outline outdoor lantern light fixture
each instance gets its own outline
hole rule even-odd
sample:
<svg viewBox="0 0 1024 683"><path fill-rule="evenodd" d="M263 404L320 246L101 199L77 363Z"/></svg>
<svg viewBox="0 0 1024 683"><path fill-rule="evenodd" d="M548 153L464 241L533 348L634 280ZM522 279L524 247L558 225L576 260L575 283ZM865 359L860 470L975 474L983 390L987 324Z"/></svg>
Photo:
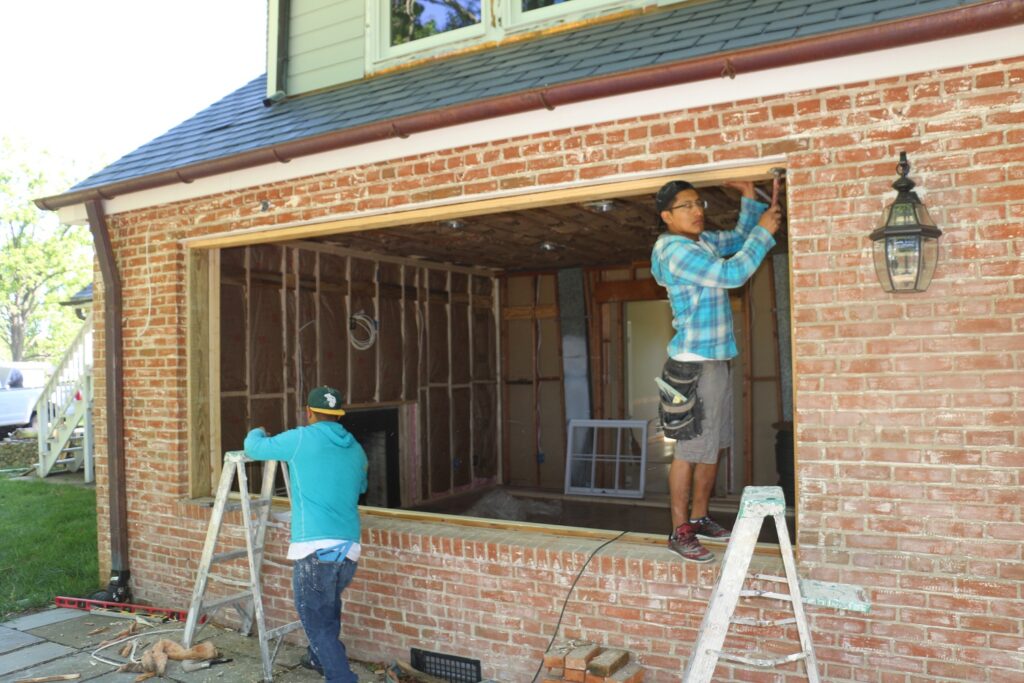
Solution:
<svg viewBox="0 0 1024 683"><path fill-rule="evenodd" d="M897 198L884 210L882 225L871 233L876 274L884 290L888 292L923 292L928 288L936 267L938 256L938 241L941 231L933 222L926 207L913 190L915 183L908 177L910 165L905 152L901 152L897 171L900 177L891 185L898 193Z"/></svg>

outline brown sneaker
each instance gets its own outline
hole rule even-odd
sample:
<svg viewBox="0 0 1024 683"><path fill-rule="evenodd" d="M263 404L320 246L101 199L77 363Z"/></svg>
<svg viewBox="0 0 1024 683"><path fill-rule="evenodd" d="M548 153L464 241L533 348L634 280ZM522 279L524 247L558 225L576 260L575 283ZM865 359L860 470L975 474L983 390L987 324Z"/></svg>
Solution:
<svg viewBox="0 0 1024 683"><path fill-rule="evenodd" d="M698 525L694 524L684 523L677 528L670 537L668 543L668 548L677 553L685 560L700 563L711 562L714 558L714 554L707 550L700 542L697 537Z"/></svg>

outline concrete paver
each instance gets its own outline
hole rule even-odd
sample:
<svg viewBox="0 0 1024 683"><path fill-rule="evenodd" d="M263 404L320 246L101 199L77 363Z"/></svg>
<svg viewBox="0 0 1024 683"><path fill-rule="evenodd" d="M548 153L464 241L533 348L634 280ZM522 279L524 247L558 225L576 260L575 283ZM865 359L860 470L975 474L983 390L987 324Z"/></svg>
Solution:
<svg viewBox="0 0 1024 683"><path fill-rule="evenodd" d="M28 668L62 657L74 654L77 650L60 644L44 641L0 655L0 675L6 674Z"/></svg>
<svg viewBox="0 0 1024 683"><path fill-rule="evenodd" d="M77 610L53 609L21 617L0 625L0 683L11 683L22 678L78 673L81 681L92 683L133 683L138 673L119 672L111 665L101 663L90 656L100 643L112 638L131 624L131 620ZM248 683L262 680L262 668L257 640L228 629L208 625L197 634L196 642L211 640L222 656L233 660L191 673L183 672L180 662L169 662L164 679L181 683ZM306 647L283 643L274 664L274 680L281 683L313 683L324 680L322 676L298 665ZM137 656L162 637L180 643L183 625L171 622L163 625L142 626L138 634ZM382 665L352 662L361 683L379 683L386 680ZM120 646L113 646L100 652L104 658L118 662L125 661L118 653Z"/></svg>
<svg viewBox="0 0 1024 683"><path fill-rule="evenodd" d="M32 635L77 649L87 649L100 643L114 638L116 634L129 628L134 621L127 619L89 614L86 617L62 621L31 629L27 632Z"/></svg>
<svg viewBox="0 0 1024 683"><path fill-rule="evenodd" d="M33 643L42 642L41 638L10 628L0 626L0 655Z"/></svg>
<svg viewBox="0 0 1024 683"><path fill-rule="evenodd" d="M66 674L80 674L79 681L89 681L108 672L113 671L114 667L92 660L88 653L76 652L72 655L57 658L44 663L28 667L0 677L0 683L9 683L26 678L32 678Z"/></svg>
<svg viewBox="0 0 1024 683"><path fill-rule="evenodd" d="M56 609L45 610L14 619L3 623L3 627L24 631L68 620L82 618L88 614L83 611L64 608L54 608Z"/></svg>

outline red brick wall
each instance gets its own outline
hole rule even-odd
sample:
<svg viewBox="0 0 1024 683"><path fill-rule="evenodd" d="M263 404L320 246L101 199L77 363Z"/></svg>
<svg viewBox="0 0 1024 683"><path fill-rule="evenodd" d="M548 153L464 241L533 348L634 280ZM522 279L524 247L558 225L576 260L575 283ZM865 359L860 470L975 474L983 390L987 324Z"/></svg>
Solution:
<svg viewBox="0 0 1024 683"><path fill-rule="evenodd" d="M157 604L186 606L207 513L187 501L185 297L182 238L435 199L783 153L788 155L801 574L866 586L875 606L868 617L813 611L814 635L825 681L1020 681L1024 630L1021 494L1024 352L1024 59L716 106L447 151L112 217L113 237L125 290L125 411L131 560L135 595ZM553 627L563 594L586 553L549 537L475 531L460 542L460 529L413 527L367 520L365 562L348 598L353 654L369 658L400 655L411 645L482 658L489 674L508 681L528 680ZM682 567L662 550L616 544L580 583L562 634L630 646L658 681L677 681L713 581L714 568ZM894 193L890 188L899 151L908 151L920 192L943 231L937 276L925 294L887 296L874 279L868 235ZM101 557L106 560L106 482L102 415L98 430ZM289 619L287 578L277 575L269 606L273 619ZM722 668L718 680L775 680ZM102 358L97 357L98 405L103 407Z"/></svg>

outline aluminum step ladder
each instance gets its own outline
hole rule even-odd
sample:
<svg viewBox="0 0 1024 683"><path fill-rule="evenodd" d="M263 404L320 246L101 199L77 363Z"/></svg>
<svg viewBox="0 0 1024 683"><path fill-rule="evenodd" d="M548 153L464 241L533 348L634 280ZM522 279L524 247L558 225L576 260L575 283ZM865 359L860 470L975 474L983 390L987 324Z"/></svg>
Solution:
<svg viewBox="0 0 1024 683"><path fill-rule="evenodd" d="M301 628L301 622L297 621L269 630L266 626L262 601L261 570L264 563L287 568L264 558L266 528L270 526L281 527L285 526L270 521L276 473L279 465L287 483L287 466L277 461L264 461L263 480L258 498L252 498L249 492L245 464L252 462L241 450L225 453L223 469L220 477L190 605L182 643L185 648L191 647L202 617L226 607L233 607L241 617L240 632L248 636L254 624L257 629L263 672L263 682L268 683L273 680L272 667L284 635ZM226 511L241 510L246 548L215 553ZM211 567L216 564L230 562L243 557L247 558L248 580L240 580L211 572ZM225 596L206 600L205 596L209 580L245 590ZM237 502L228 502L236 476L238 481L239 494Z"/></svg>
<svg viewBox="0 0 1024 683"><path fill-rule="evenodd" d="M718 662L725 661L763 668L773 668L786 663L804 660L809 683L819 683L818 669L803 604L801 589L785 519L785 501L781 486L751 487L744 488L737 517L723 560L720 575L701 625L693 656L689 660L683 679L684 683L710 683ZM721 651L731 623L764 627L795 623L799 635L800 651L774 658L760 658L741 653ZM752 578L786 584L788 593L759 590L744 590L743 585L764 519L769 516L774 519L786 577L755 574ZM766 598L791 602L794 617L775 620L757 620L732 617L740 596ZM844 604L844 608L856 609Z"/></svg>

